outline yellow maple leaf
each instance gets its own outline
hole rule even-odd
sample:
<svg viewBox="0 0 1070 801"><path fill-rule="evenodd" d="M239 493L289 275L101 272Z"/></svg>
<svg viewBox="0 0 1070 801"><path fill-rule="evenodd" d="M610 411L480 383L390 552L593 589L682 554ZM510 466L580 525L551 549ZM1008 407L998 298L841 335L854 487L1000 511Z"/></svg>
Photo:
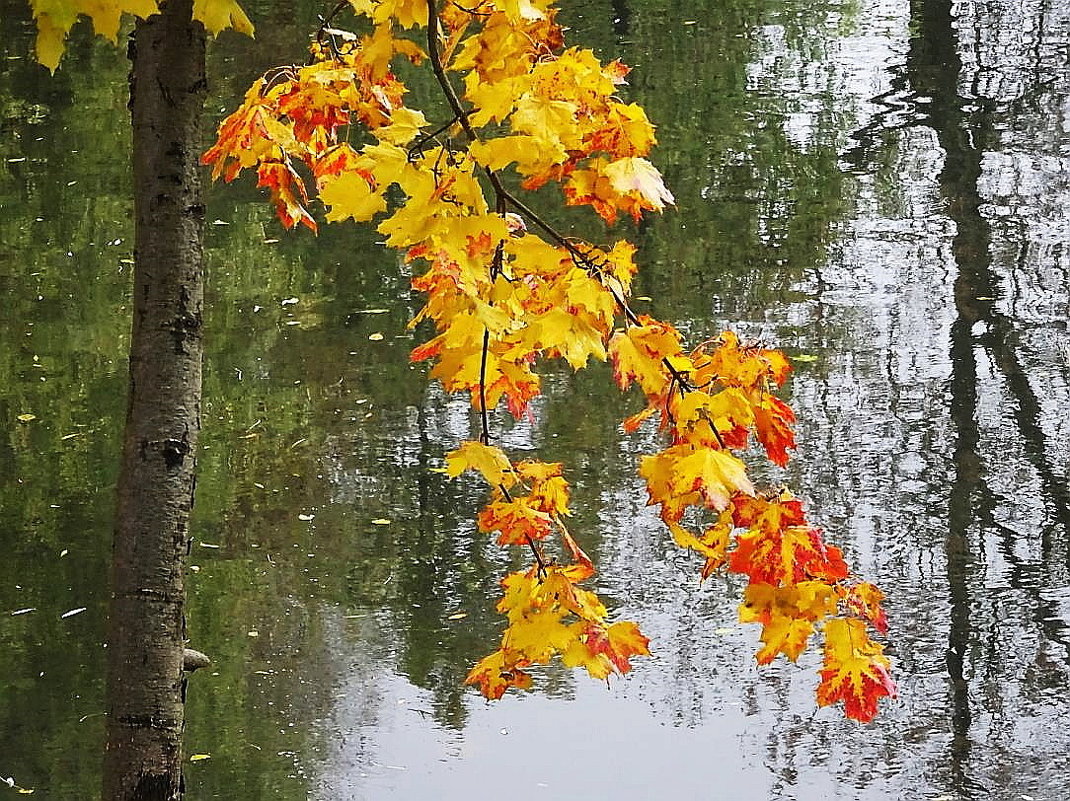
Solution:
<svg viewBox="0 0 1070 801"><path fill-rule="evenodd" d="M121 15L126 13L143 18L157 12L156 0L30 0L30 4L37 26L37 36L35 44L35 53L39 62L54 73L64 52L66 36L80 15L91 19L95 32L117 43Z"/></svg>
<svg viewBox="0 0 1070 801"><path fill-rule="evenodd" d="M586 669L591 677L600 680L608 678L614 671L614 665L604 653L591 651L587 646L586 641L579 638L579 633L583 633L586 629L586 624L582 622L572 624L578 633L576 639L572 640L562 654L562 663L571 668L582 667Z"/></svg>
<svg viewBox="0 0 1070 801"><path fill-rule="evenodd" d="M584 368L591 355L600 360L606 360L606 352L603 333L579 316L559 307L554 307L532 319L529 327L533 340L537 347L545 350L549 356L561 356L575 369Z"/></svg>
<svg viewBox="0 0 1070 801"><path fill-rule="evenodd" d="M252 36L254 31L253 25L238 3L233 0L194 0L193 16L204 24L209 33L214 35L227 28L232 28L238 32Z"/></svg>
<svg viewBox="0 0 1070 801"><path fill-rule="evenodd" d="M421 111L402 107L392 111L387 125L381 126L373 130L373 134L381 141L399 146L408 144L419 135L420 129L428 124L424 115Z"/></svg>
<svg viewBox="0 0 1070 801"><path fill-rule="evenodd" d="M374 22L378 25L388 22L392 17L402 28L426 27L428 18L426 0L379 0L372 4L371 13ZM350 0L351 4L360 12L367 13L367 3L362 0Z"/></svg>
<svg viewBox="0 0 1070 801"><path fill-rule="evenodd" d="M356 172L350 171L336 176L326 177L322 180L319 192L320 200L329 207L326 217L328 221L335 222L351 219L358 222L366 221L386 210L387 206L384 195L374 190L363 176Z"/></svg>
<svg viewBox="0 0 1070 801"><path fill-rule="evenodd" d="M756 654L756 661L762 665L771 663L779 653L783 653L794 662L801 652L805 649L814 627L811 621L801 618L794 618L783 616L776 616L768 623L764 624L760 639L765 645Z"/></svg>
<svg viewBox="0 0 1070 801"><path fill-rule="evenodd" d="M618 332L610 339L608 351L612 358L615 378L621 389L626 389L633 381L637 382L644 393L649 397L656 397L662 394L670 379L662 360L679 354L681 350L680 336L673 327L644 316L640 318L641 325L630 327L622 332Z"/></svg>
<svg viewBox="0 0 1070 801"><path fill-rule="evenodd" d="M818 704L824 706L843 700L845 715L865 723L872 720L876 713L879 699L886 696L896 697L896 687L889 674L890 662L883 652L883 647L869 638L862 620L834 618L825 625L824 668L820 671L821 681L817 691Z"/></svg>
<svg viewBox="0 0 1070 801"><path fill-rule="evenodd" d="M503 649L517 653L530 662L537 663L548 662L554 655L567 649L571 641L577 637L575 630L561 620L565 614L564 609L554 607L550 608L528 610L511 624L502 637Z"/></svg>
<svg viewBox="0 0 1070 801"><path fill-rule="evenodd" d="M524 545L531 541L546 539L552 532L552 519L549 514L535 507L527 495L507 500L495 501L482 508L477 521L480 530L486 532L499 531L497 542L500 545Z"/></svg>
<svg viewBox="0 0 1070 801"><path fill-rule="evenodd" d="M516 482L516 477L509 459L500 448L475 441L465 441L456 449L446 454L446 465L443 471L453 479L469 469L480 472L491 487L505 486L512 487Z"/></svg>
<svg viewBox="0 0 1070 801"><path fill-rule="evenodd" d="M525 158L525 153L529 152L536 143L535 138L527 135L515 135L474 142L469 146L469 152L476 161L491 170L497 171L502 169L514 161Z"/></svg>
<svg viewBox="0 0 1070 801"><path fill-rule="evenodd" d="M506 15L511 21L519 21L523 20L531 21L545 18L545 10L550 3L545 0L496 0L496 4Z"/></svg>
<svg viewBox="0 0 1070 801"><path fill-rule="evenodd" d="M530 76L526 74L504 77L492 82L487 80L478 72L471 72L465 79L465 99L475 108L469 119L473 127L480 128L491 122L501 122L513 112L517 98L521 97L530 84ZM479 41L480 37L472 37L470 41Z"/></svg>
<svg viewBox="0 0 1070 801"><path fill-rule="evenodd" d="M675 468L678 472L677 485L687 491L696 490L700 492L711 508L721 510L727 507L731 496L737 492L752 494L754 490L743 464L738 458L724 451L711 448L696 448L694 452L677 460Z"/></svg>

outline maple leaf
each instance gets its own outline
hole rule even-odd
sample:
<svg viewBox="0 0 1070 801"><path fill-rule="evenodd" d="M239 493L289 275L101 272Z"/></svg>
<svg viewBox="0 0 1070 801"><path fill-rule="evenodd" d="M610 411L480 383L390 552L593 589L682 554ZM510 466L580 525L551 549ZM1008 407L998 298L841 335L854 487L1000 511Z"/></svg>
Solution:
<svg viewBox="0 0 1070 801"><path fill-rule="evenodd" d="M595 626L588 626L586 630L586 647L589 652L604 655L619 673L628 673L631 669L630 659L637 655L649 655L649 639L642 634L636 623L629 621L619 621L607 627Z"/></svg>
<svg viewBox="0 0 1070 801"><path fill-rule="evenodd" d="M648 397L660 395L670 379L663 363L663 359L681 354L680 336L674 327L645 316L639 316L640 325L632 326L621 332L614 334L609 343L608 351L613 363L614 376L621 389L626 389L634 380Z"/></svg>
<svg viewBox="0 0 1070 801"><path fill-rule="evenodd" d="M38 31L34 50L39 62L54 73L64 52L66 36L80 15L91 18L95 32L112 41L117 42L121 17L125 12L144 19L158 12L158 3L154 0L30 0ZM232 28L239 32L252 36L254 27L240 6L232 0L194 0L193 18L202 22L210 34L216 34L225 28Z"/></svg>
<svg viewBox="0 0 1070 801"><path fill-rule="evenodd" d="M757 405L752 407L757 437L765 449L769 459L779 466L784 467L790 459L787 450L796 448L795 439L791 424L795 422L795 415L789 406L774 396L765 394Z"/></svg>
<svg viewBox="0 0 1070 801"><path fill-rule="evenodd" d="M782 653L795 662L800 654L805 649L814 629L814 623L804 618L793 618L785 616L777 616L764 625L760 638L764 645L755 655L757 663L762 665L771 663L778 654Z"/></svg>
<svg viewBox="0 0 1070 801"><path fill-rule="evenodd" d="M883 634L888 632L888 621L881 604L885 597L883 592L870 582L858 582L846 588L845 597L845 603L848 611L860 616L868 622L879 632Z"/></svg>
<svg viewBox="0 0 1070 801"><path fill-rule="evenodd" d="M605 361L606 351L603 334L580 315L573 314L565 309L554 307L536 317L529 325L535 335L535 341L552 356L561 356L575 369L584 368L590 356Z"/></svg>
<svg viewBox="0 0 1070 801"><path fill-rule="evenodd" d="M258 169L258 186L268 188L275 203L278 217L286 228L292 228L298 224L303 224L315 233L318 226L304 206L308 199L304 182L289 164L278 162L262 162Z"/></svg>
<svg viewBox="0 0 1070 801"><path fill-rule="evenodd" d="M897 697L897 688L889 673L890 662L883 652L883 647L869 638L862 621L840 618L834 618L825 624L824 668L820 671L821 681L817 691L818 703L823 706L843 701L845 716L868 723L875 717L880 697Z"/></svg>
<svg viewBox="0 0 1070 801"><path fill-rule="evenodd" d="M580 622L572 624L577 635L562 653L562 661L567 667L574 668L581 667L587 670L591 677L600 680L608 678L614 671L614 665L605 653L588 649L586 638L587 624Z"/></svg>
<svg viewBox="0 0 1070 801"><path fill-rule="evenodd" d="M731 571L748 575L752 581L773 584L796 584L809 578L820 578L829 581L838 581L847 577L848 571L839 548L825 544L818 529L808 526L788 526L775 530L758 525L737 537L737 548L730 554L729 567Z"/></svg>
<svg viewBox="0 0 1070 801"><path fill-rule="evenodd" d="M649 418L658 412L658 405L651 404L639 412L624 419L621 425L622 429L627 433L633 433Z"/></svg>
<svg viewBox="0 0 1070 801"><path fill-rule="evenodd" d="M730 510L725 510L720 515L716 523L706 528L700 536L696 536L688 529L675 522L667 523L675 543L680 547L695 551L708 559L703 572L703 579L707 578L709 574L724 564L727 558L727 548L730 543L733 526Z"/></svg>
<svg viewBox="0 0 1070 801"><path fill-rule="evenodd" d="M788 526L806 526L807 520L801 502L785 489L771 497L765 497L749 495L740 495L733 499L732 513L735 526L741 528L761 527L770 530L776 530Z"/></svg>
<svg viewBox="0 0 1070 801"><path fill-rule="evenodd" d="M697 445L709 447L745 447L749 434L749 428L754 420L750 402L738 389L728 388L714 394L699 390L690 391L680 396L673 406L676 429L680 439Z"/></svg>
<svg viewBox="0 0 1070 801"><path fill-rule="evenodd" d="M745 589L744 601L739 610L739 618L742 623L758 622L763 625L761 640L765 646L755 655L759 664L768 664L781 652L794 661L805 648L814 628L814 622L834 613L837 609L835 588L825 582L808 581L792 586L775 586L764 583L752 583Z"/></svg>
<svg viewBox="0 0 1070 801"><path fill-rule="evenodd" d="M759 622L765 624L778 617L791 617L816 621L835 613L837 608L837 595L834 587L823 581L806 581L788 586L778 586L761 582L754 582L748 585L744 592L744 600L739 609L740 622Z"/></svg>
<svg viewBox="0 0 1070 801"><path fill-rule="evenodd" d="M533 507L552 515L571 515L568 505L570 492L568 482L563 478L559 476L548 478L533 485L529 496Z"/></svg>
<svg viewBox="0 0 1070 801"><path fill-rule="evenodd" d="M498 171L515 161L525 159L527 153L531 153L531 148L538 145L536 138L526 135L513 135L515 136L500 137L484 141L473 142L469 147L469 152L476 161L491 170Z"/></svg>
<svg viewBox="0 0 1070 801"><path fill-rule="evenodd" d="M232 181L242 169L256 166L264 160L280 160L285 150L295 146L292 130L275 118L262 95L264 83L262 78L249 89L242 105L219 125L216 143L203 154L200 162L213 165L212 178L217 179L223 177L225 181Z"/></svg>
<svg viewBox="0 0 1070 801"><path fill-rule="evenodd" d="M232 0L194 0L193 13L194 18L203 22L207 31L214 35L227 28L231 28L240 33L252 36L254 29L252 23L239 5Z"/></svg>
<svg viewBox="0 0 1070 801"><path fill-rule="evenodd" d="M619 240L607 251L601 251L605 261L599 266L603 272L607 273L619 283L622 295L628 295L632 279L638 269L634 261L634 256L636 252L636 246L626 240Z"/></svg>
<svg viewBox="0 0 1070 801"><path fill-rule="evenodd" d="M507 657L503 650L498 650L479 661L468 674L465 680L465 684L478 684L481 692L487 698L493 700L500 699L508 688L529 689L532 683L531 675L522 670L523 662Z"/></svg>
<svg viewBox="0 0 1070 801"><path fill-rule="evenodd" d="M575 637L575 631L562 621L567 610L554 606L547 608L535 608L529 609L512 621L503 636L503 650L516 653L524 659L534 663L546 663L555 655L567 649L570 643Z"/></svg>
<svg viewBox="0 0 1070 801"><path fill-rule="evenodd" d="M356 172L346 172L336 177L324 179L321 183L319 193L320 199L326 206L330 207L326 216L328 221L335 222L351 219L357 222L366 221L387 209L386 199L381 192L376 192L365 177Z"/></svg>
<svg viewBox="0 0 1070 801"><path fill-rule="evenodd" d="M648 153L656 141L653 127L642 108L636 104L624 104L614 102L608 105L605 124L591 136L590 142L592 149L600 150L615 156L642 156Z"/></svg>
<svg viewBox="0 0 1070 801"><path fill-rule="evenodd" d="M630 208L626 208L637 221L641 216L641 211L647 209L661 211L666 204L673 204L676 200L665 186L660 173L650 162L643 158L633 157L625 157L605 165L604 171L614 190L623 196L634 201Z"/></svg>
<svg viewBox="0 0 1070 801"><path fill-rule="evenodd" d="M729 453L715 449L682 444L672 446L655 455L642 457L639 473L647 480L649 497L648 504L661 504L663 518L668 522L678 522L687 506L702 505L719 511L728 507L732 495L737 492L753 493L753 488L742 461Z"/></svg>
<svg viewBox="0 0 1070 801"><path fill-rule="evenodd" d="M488 408L495 408L502 397L506 399L507 408L514 417L519 419L524 416L529 402L540 394L540 379L530 370L530 365L524 362L517 363L510 360L496 360L493 369L488 370L488 378L485 393ZM473 391L472 404L474 408L481 408L481 401L478 392Z"/></svg>
<svg viewBox="0 0 1070 801"><path fill-rule="evenodd" d="M761 388L766 380L779 387L784 383L791 370L790 364L785 356L779 351L753 346L741 346L737 335L731 331L725 331L714 341L712 350L708 347L701 348L708 358L705 362L703 380L716 379L726 386L733 386L751 389Z"/></svg>
<svg viewBox="0 0 1070 801"><path fill-rule="evenodd" d="M373 132L375 137L381 141L398 146L407 145L419 135L421 129L428 124L422 112L403 107L395 109L390 113L388 124L376 128Z"/></svg>
<svg viewBox="0 0 1070 801"><path fill-rule="evenodd" d="M481 473L491 487L512 487L516 482L516 477L509 459L500 448L475 441L465 441L456 449L446 454L446 464L444 471L449 477L454 478L468 470L475 470Z"/></svg>
<svg viewBox="0 0 1070 801"><path fill-rule="evenodd" d="M562 476L563 464L559 462L550 463L534 460L525 460L515 464L514 467L517 474L523 480L537 484Z"/></svg>
<svg viewBox="0 0 1070 801"><path fill-rule="evenodd" d="M533 507L530 499L525 496L506 501L496 501L489 504L480 512L477 523L481 531L487 532L498 531L499 535L497 541L499 545L524 545L530 540L539 540L547 538L552 532L552 518L545 512Z"/></svg>

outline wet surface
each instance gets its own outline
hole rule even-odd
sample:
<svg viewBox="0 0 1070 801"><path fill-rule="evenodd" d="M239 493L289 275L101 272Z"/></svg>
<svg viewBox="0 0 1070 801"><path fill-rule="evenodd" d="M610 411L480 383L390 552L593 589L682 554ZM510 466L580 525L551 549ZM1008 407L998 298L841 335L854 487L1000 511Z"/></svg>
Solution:
<svg viewBox="0 0 1070 801"><path fill-rule="evenodd" d="M429 471L472 427L465 401L447 398L406 361L419 336L404 326L415 305L404 268L366 232L331 225L318 237L284 234L250 186L215 188L209 213L210 344L189 619L193 644L215 660L191 686L187 753L212 755L188 766L189 798L595 798L768 799L1048 799L1061 792L1070 768L1070 89L1070 9L1050 3L876 3L592 3L567 13L571 39L635 65L629 93L659 125L659 162L679 207L636 231L645 273L636 292L695 339L728 326L798 357L790 394L800 420L797 460L762 479L790 483L859 571L886 590L899 697L872 725L858 726L813 705L815 654L759 670L752 662L757 633L736 623L734 580L696 581L697 565L668 542L634 473L635 458L655 445L652 432L623 437L615 423L638 404L615 393L605 369L553 374L530 422L497 421L509 448L564 461L575 490L575 532L600 568L596 590L652 637L655 655L610 689L558 668L539 675L534 693L489 705L460 683L470 664L497 644L496 583L513 559L472 531L482 488ZM125 135L101 137L124 120L125 63L107 46L81 41L55 78L25 60L29 31L20 4L4 0L0 87L0 429L0 774L51 799L90 798L98 784L106 564L122 401L130 248ZM207 113L215 120L259 70L286 51L295 59L318 8L262 6L255 43L224 36L210 55L218 81Z"/></svg>

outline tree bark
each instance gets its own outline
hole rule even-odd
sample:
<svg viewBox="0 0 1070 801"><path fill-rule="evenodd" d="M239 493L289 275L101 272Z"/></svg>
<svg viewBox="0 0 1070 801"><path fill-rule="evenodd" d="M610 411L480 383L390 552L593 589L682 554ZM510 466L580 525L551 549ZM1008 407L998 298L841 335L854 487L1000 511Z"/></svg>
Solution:
<svg viewBox="0 0 1070 801"><path fill-rule="evenodd" d="M198 173L201 113L205 94L205 34L202 25L191 20L192 0L167 0L160 13L138 23L130 46L135 230L135 266L129 395L124 435L113 546L112 583L107 658L107 720L103 783L103 801L172 801L182 794L183 656L185 641L185 564L189 546L188 521L194 498L196 449L200 426L203 286L202 247L203 210Z"/></svg>

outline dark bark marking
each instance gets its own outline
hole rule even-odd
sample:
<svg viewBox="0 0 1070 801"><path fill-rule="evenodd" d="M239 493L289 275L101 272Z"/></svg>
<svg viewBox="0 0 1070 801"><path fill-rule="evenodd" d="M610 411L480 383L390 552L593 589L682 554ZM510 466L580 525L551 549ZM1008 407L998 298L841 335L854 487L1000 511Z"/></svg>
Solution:
<svg viewBox="0 0 1070 801"><path fill-rule="evenodd" d="M176 796L172 788L171 775L166 774L153 774L142 776L134 790L133 801L165 801Z"/></svg>

